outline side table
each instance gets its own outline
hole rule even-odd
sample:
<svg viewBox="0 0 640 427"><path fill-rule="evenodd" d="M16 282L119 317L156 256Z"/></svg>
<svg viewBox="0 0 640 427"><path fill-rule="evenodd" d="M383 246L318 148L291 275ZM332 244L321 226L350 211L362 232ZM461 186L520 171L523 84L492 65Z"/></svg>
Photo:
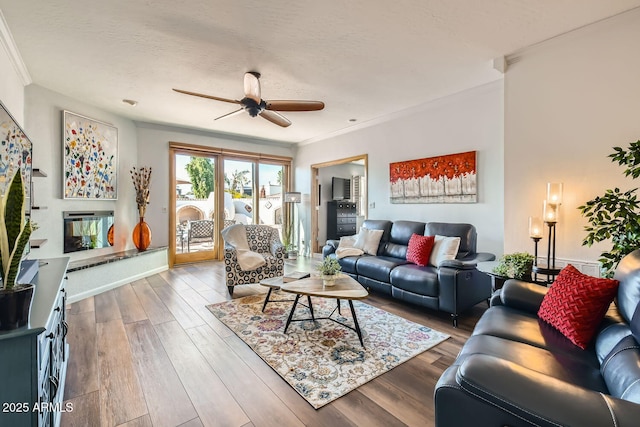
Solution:
<svg viewBox="0 0 640 427"><path fill-rule="evenodd" d="M477 265L477 269L482 272L486 274L490 277L491 281L492 289L492 293L499 289L501 289L505 282L510 277L503 276L493 273L493 269L498 265L499 261L487 261L485 262L479 262Z"/></svg>

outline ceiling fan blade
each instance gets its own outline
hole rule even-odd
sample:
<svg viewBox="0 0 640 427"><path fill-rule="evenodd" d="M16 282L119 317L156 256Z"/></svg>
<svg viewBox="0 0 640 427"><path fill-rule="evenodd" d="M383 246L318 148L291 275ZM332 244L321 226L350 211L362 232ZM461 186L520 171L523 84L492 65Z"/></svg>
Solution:
<svg viewBox="0 0 640 427"><path fill-rule="evenodd" d="M241 109L236 110L218 117L213 120L217 120L229 117L243 112L244 110L244 108L239 108Z"/></svg>
<svg viewBox="0 0 640 427"><path fill-rule="evenodd" d="M241 104L241 102L237 100L235 100L224 98L193 92L177 89L172 89L177 92L189 95L205 98L220 101L237 104Z"/></svg>
<svg viewBox="0 0 640 427"><path fill-rule="evenodd" d="M280 114L274 111L263 110L259 115L269 121L273 123L283 127L287 127L291 125L291 122L286 118Z"/></svg>
<svg viewBox="0 0 640 427"><path fill-rule="evenodd" d="M259 80L260 74L256 72L247 72L244 76L244 92L246 97L255 100L258 105L261 101L261 92Z"/></svg>
<svg viewBox="0 0 640 427"><path fill-rule="evenodd" d="M324 103L320 101L289 100L271 100L266 102L266 110L287 111L313 111L322 110L324 107Z"/></svg>

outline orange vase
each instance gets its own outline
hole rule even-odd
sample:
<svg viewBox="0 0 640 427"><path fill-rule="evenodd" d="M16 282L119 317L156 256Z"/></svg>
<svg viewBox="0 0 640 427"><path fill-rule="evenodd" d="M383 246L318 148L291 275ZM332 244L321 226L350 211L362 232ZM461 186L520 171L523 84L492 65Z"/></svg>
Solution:
<svg viewBox="0 0 640 427"><path fill-rule="evenodd" d="M150 228L146 222L144 221L144 217L140 217L140 219L138 223L135 227L132 234L132 238L135 245L138 250L142 251L146 250L149 246L151 242L151 232Z"/></svg>

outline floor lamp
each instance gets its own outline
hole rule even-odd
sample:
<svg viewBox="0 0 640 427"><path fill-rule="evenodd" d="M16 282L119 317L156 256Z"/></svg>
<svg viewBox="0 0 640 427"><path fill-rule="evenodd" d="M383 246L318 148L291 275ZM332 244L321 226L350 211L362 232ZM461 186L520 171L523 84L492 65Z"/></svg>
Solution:
<svg viewBox="0 0 640 427"><path fill-rule="evenodd" d="M559 206L562 202L563 183L547 183L547 196L543 203L543 217L542 219L548 228L548 238L547 247L546 266L537 266L537 246L539 241L542 237L542 225L539 218L530 218L529 236L534 240L536 258L533 270L537 279L537 274L546 275L548 284L558 274L560 270L556 268L556 225L558 221L558 212Z"/></svg>
<svg viewBox="0 0 640 427"><path fill-rule="evenodd" d="M301 192L285 192L284 203L290 206L289 213L289 227L291 231L291 242L289 242L293 244L293 247L298 247L292 242L297 242L298 233L297 232L297 222L295 216L295 205L301 202ZM289 256L291 258L291 252Z"/></svg>

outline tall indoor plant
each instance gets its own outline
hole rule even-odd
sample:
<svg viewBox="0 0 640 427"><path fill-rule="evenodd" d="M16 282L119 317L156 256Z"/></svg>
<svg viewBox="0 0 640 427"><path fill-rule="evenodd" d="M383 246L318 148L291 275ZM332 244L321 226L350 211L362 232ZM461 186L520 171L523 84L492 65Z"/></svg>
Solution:
<svg viewBox="0 0 640 427"><path fill-rule="evenodd" d="M587 235L581 244L590 246L597 242L611 240L612 246L610 250L601 253L600 262L603 277L612 277L616 267L621 259L627 254L640 247L640 219L639 202L637 198L637 188L623 192L618 188L606 190L604 195L595 198L578 207L581 213L588 221L589 225L585 226ZM608 156L620 165L625 166L624 175L637 179L640 175L640 140L630 143L629 148L614 147L614 152Z"/></svg>
<svg viewBox="0 0 640 427"><path fill-rule="evenodd" d="M30 220L25 220L25 213L27 200L24 193L24 187L20 170L13 177L7 190L0 200L0 272L2 279L2 286L0 290L0 330L12 329L25 325L28 320L29 310L33 293L33 284L16 284L24 251L31 235L32 229Z"/></svg>

